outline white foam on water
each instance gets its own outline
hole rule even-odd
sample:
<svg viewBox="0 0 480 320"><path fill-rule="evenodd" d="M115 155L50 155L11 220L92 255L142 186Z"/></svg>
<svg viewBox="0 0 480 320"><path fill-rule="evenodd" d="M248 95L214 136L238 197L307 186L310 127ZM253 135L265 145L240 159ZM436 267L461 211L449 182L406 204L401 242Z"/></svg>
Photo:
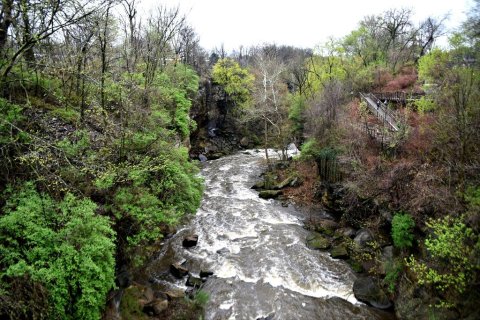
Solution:
<svg viewBox="0 0 480 320"><path fill-rule="evenodd" d="M237 271L235 266L229 261L228 260L224 260L222 264L219 267L215 274L217 277L222 278L233 278L237 275Z"/></svg>
<svg viewBox="0 0 480 320"><path fill-rule="evenodd" d="M228 310L232 308L234 304L234 301L232 300L228 300L223 302L222 303L219 307L219 309L226 310Z"/></svg>
<svg viewBox="0 0 480 320"><path fill-rule="evenodd" d="M292 278L292 274L287 272L286 270L279 270L276 266L272 266L266 273L262 279L264 283L267 283L274 287L280 287L308 296L319 298L340 297L354 304L358 302L355 298L350 288L341 282L337 282L329 281L330 286L327 286L319 281L312 281L312 280L299 283L300 282Z"/></svg>

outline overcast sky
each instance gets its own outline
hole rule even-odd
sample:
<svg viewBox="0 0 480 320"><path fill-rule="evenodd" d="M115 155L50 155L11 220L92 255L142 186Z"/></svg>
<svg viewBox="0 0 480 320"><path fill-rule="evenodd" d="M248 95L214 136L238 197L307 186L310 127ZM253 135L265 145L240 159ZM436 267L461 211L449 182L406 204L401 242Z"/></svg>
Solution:
<svg viewBox="0 0 480 320"><path fill-rule="evenodd" d="M465 19L467 11L471 6L473 0L317 0L158 0L142 0L142 9L147 12L156 5L161 4L171 7L179 4L182 11L187 15L187 19L200 37L200 43L205 49L210 50L223 44L228 51L235 49L242 45L246 47L266 43L274 43L280 45L290 45L306 48L312 48L325 41L331 36L342 37L357 27L359 21L366 15L377 14L392 8L411 8L415 12L414 21L420 21L429 16L439 17L449 13L450 18L447 22L448 29L456 28ZM445 38L439 45L446 45Z"/></svg>

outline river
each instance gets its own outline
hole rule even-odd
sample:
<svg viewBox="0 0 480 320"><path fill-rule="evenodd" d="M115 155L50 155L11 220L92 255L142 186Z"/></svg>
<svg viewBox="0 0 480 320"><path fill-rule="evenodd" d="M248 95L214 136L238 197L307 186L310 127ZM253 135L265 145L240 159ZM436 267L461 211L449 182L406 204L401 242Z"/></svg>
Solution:
<svg viewBox="0 0 480 320"><path fill-rule="evenodd" d="M308 232L303 227L304 214L292 205L285 207L278 201L260 199L257 192L250 187L258 180L263 168L263 152L251 150L204 163L201 173L205 180L205 191L201 205L196 215L187 225L168 240L152 269L154 281L166 287L185 289L185 279L177 280L168 273L168 265L172 262L182 263L197 277L201 269L213 272L214 276L209 277L202 289L208 293L210 298L206 306L205 319L387 319L391 316L358 302L353 295L352 286L356 276L344 261L331 259L328 252L315 251L306 247L305 242ZM182 241L185 235L193 233L199 236L198 245L192 248L182 248Z"/></svg>

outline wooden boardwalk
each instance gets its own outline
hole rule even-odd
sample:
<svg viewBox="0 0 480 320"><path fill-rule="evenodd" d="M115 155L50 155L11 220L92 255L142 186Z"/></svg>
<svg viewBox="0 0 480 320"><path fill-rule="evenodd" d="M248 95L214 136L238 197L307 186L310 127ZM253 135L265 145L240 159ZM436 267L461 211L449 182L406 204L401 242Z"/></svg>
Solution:
<svg viewBox="0 0 480 320"><path fill-rule="evenodd" d="M361 98L366 102L369 109L381 122L383 125L388 127L392 131L396 132L399 130L398 123L393 112L389 109L385 103L384 103L373 94L371 93L360 93Z"/></svg>
<svg viewBox="0 0 480 320"><path fill-rule="evenodd" d="M411 102L420 99L420 98L425 95L418 93L409 93L402 91L399 91L395 92L384 92L372 93L375 97L382 101L384 101L398 103L405 105L409 102Z"/></svg>

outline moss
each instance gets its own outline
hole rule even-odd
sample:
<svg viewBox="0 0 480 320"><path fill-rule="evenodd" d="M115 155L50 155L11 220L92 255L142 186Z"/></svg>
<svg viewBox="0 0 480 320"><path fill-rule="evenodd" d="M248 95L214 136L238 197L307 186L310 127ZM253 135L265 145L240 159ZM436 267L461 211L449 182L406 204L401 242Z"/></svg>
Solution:
<svg viewBox="0 0 480 320"><path fill-rule="evenodd" d="M139 302L143 294L139 288L135 286L131 286L125 290L120 303L120 313L123 319L127 320L148 319L148 318L142 311L142 306Z"/></svg>

